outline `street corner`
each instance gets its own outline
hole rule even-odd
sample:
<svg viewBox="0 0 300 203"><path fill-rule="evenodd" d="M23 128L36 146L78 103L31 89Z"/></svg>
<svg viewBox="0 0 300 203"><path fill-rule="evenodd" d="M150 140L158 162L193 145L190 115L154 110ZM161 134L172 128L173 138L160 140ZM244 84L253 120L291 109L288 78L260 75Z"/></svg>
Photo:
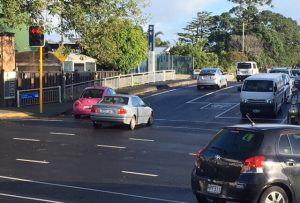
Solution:
<svg viewBox="0 0 300 203"><path fill-rule="evenodd" d="M6 111L4 112L0 112L0 120L7 119L23 118L27 118L31 117L31 114L26 112L18 112L10 111Z"/></svg>

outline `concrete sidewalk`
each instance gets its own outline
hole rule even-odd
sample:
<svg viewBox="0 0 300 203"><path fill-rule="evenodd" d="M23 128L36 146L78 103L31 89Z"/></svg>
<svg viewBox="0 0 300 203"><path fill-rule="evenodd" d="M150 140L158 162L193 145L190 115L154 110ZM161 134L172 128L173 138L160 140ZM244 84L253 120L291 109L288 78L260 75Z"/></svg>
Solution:
<svg viewBox="0 0 300 203"><path fill-rule="evenodd" d="M43 104L43 113L40 113L39 105L29 106L19 108L15 107L4 108L0 108L0 120L9 119L39 117L52 117L56 116L72 111L73 100L72 102ZM115 90L117 93L128 94L133 94L143 96L160 91L162 91L173 88L183 86L195 85L197 80L193 79L180 77L175 80L156 83L153 83L136 86L123 88Z"/></svg>

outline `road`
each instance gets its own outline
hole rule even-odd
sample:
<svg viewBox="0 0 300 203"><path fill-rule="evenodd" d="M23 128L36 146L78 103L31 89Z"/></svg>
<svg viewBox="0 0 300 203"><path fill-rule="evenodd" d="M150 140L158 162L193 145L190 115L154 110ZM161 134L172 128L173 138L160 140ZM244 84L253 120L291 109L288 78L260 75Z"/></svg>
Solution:
<svg viewBox="0 0 300 203"><path fill-rule="evenodd" d="M127 203L168 202L172 203L187 202L196 202L190 187L190 175L194 162L194 155L196 151L205 145L222 126L250 122L246 119L242 119L239 110L239 93L237 89L237 83L232 83L225 89L213 89L197 91L195 86L173 89L144 97L144 101L152 106L155 113L155 119L153 127L140 126L133 132L122 126L106 126L102 129L94 129L89 118L75 119L70 114L54 118L11 120L0 121L0 165L0 202L18 203L33 202L123 202ZM286 122L286 114L288 107L287 103L278 118L274 119L260 117L254 122L282 123Z"/></svg>

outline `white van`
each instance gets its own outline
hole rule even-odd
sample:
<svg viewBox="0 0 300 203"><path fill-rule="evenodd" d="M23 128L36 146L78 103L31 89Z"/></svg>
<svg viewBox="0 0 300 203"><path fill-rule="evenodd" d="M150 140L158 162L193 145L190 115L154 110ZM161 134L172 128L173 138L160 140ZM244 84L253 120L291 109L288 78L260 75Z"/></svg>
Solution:
<svg viewBox="0 0 300 203"><path fill-rule="evenodd" d="M237 65L237 82L242 81L246 78L252 75L260 73L259 72L259 70L257 66L256 62L250 61L246 61L244 62L238 62Z"/></svg>
<svg viewBox="0 0 300 203"><path fill-rule="evenodd" d="M283 73L263 73L261 74L257 74L249 77L245 79L243 85L241 89L240 100L240 111L243 118L247 113L254 114L264 114L268 115L270 114L276 118L278 112L281 108L284 101L284 88Z"/></svg>

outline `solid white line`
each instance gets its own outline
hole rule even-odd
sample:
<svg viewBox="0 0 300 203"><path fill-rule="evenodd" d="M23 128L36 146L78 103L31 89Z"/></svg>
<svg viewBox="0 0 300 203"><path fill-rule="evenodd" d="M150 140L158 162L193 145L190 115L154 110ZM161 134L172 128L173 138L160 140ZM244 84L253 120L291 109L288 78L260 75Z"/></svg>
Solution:
<svg viewBox="0 0 300 203"><path fill-rule="evenodd" d="M147 176L154 177L158 177L158 175L152 174L141 173L137 172L125 171L120 171L123 173L131 174L136 175Z"/></svg>
<svg viewBox="0 0 300 203"><path fill-rule="evenodd" d="M52 119L54 120L50 119L52 120L44 119L37 119L31 118L33 119L20 119L18 120L23 120L28 121L26 120L31 121L37 121L52 122L62 122L65 120L58 120Z"/></svg>
<svg viewBox="0 0 300 203"><path fill-rule="evenodd" d="M203 130L217 132L220 130L209 129L205 128L197 128L185 127L181 127L167 126L160 126L156 125L152 127L157 128L169 128L180 129L184 129L199 130Z"/></svg>
<svg viewBox="0 0 300 203"><path fill-rule="evenodd" d="M0 176L0 179L3 179L17 181L26 182L44 185L51 186L53 186L65 188L74 189L87 191L98 192L107 194L123 196L128 197L138 198L142 199L159 201L163 202L178 203L186 203L188 202L179 201L164 199L157 198L144 196L130 194L124 193L115 192L111 191L103 190L88 188L81 187L68 185L59 184L36 181L25 179L16 178L12 177L4 176Z"/></svg>
<svg viewBox="0 0 300 203"><path fill-rule="evenodd" d="M155 119L155 121L160 121L175 122L185 122L194 123L198 123L213 124L225 124L229 125L233 123L214 122L199 121L183 120L176 120L160 119Z"/></svg>
<svg viewBox="0 0 300 203"><path fill-rule="evenodd" d="M21 138L13 138L13 140L26 141L38 142L41 141L37 139L33 139Z"/></svg>
<svg viewBox="0 0 300 203"><path fill-rule="evenodd" d="M191 100L185 103L191 103L197 100L208 96L221 91L228 89L230 89L237 86L237 85L233 86L232 86L217 90L218 91L211 92L196 98Z"/></svg>
<svg viewBox="0 0 300 203"><path fill-rule="evenodd" d="M255 120L270 121L282 121L282 119L273 119L269 118L271 119L265 118L252 118ZM228 118L226 115L226 117L221 116L216 119L240 119L247 120L247 118L236 117L232 117L228 116Z"/></svg>
<svg viewBox="0 0 300 203"><path fill-rule="evenodd" d="M143 99L152 97L160 95L171 92L176 90L178 89L172 89L170 90L161 92L151 95L144 97L143 98Z"/></svg>
<svg viewBox="0 0 300 203"><path fill-rule="evenodd" d="M141 141L150 142L154 142L154 140L146 139L139 139L133 138L129 138L130 140L137 141Z"/></svg>
<svg viewBox="0 0 300 203"><path fill-rule="evenodd" d="M43 161L32 160L24 159L17 159L15 160L25 162L38 163L44 164L48 164L51 162Z"/></svg>
<svg viewBox="0 0 300 203"><path fill-rule="evenodd" d="M50 132L51 135L68 135L73 136L76 134L68 133L62 133Z"/></svg>
<svg viewBox="0 0 300 203"><path fill-rule="evenodd" d="M97 147L110 148L122 149L126 149L126 147L117 146L103 145L97 145Z"/></svg>
<svg viewBox="0 0 300 203"><path fill-rule="evenodd" d="M217 118L222 115L233 109L239 105L240 105L238 102L237 104L233 106L225 111L216 116L215 118Z"/></svg>
<svg viewBox="0 0 300 203"><path fill-rule="evenodd" d="M64 203L62 202L49 200L37 198L28 197L24 196L14 195L2 193L0 193L0 196L10 197L22 199L37 201L43 202L54 203Z"/></svg>
<svg viewBox="0 0 300 203"><path fill-rule="evenodd" d="M201 109L203 109L212 104L213 103L208 103L208 104L200 108Z"/></svg>

